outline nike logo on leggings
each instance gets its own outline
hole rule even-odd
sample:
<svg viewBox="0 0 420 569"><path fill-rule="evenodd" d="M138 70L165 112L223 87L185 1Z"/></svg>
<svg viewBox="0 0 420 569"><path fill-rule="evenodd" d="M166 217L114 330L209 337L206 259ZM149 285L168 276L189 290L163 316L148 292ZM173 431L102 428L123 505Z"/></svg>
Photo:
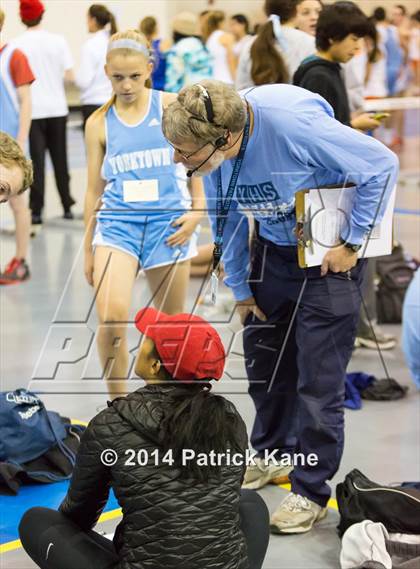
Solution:
<svg viewBox="0 0 420 569"><path fill-rule="evenodd" d="M48 546L46 554L46 558L44 559L48 560L49 552L51 548L54 544L52 543L51 542Z"/></svg>

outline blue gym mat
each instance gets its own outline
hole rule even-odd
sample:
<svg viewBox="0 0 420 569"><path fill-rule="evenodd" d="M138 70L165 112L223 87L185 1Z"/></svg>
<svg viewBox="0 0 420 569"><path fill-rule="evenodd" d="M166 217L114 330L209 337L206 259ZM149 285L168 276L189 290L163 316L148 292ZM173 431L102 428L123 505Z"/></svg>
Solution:
<svg viewBox="0 0 420 569"><path fill-rule="evenodd" d="M17 529L21 518L25 512L32 507L39 506L55 509L57 509L67 492L69 481L65 481L51 484L41 484L22 486L17 496L0 496L0 545L19 539L18 533ZM110 497L106 506L104 512L115 510L119 508L117 501L112 491Z"/></svg>

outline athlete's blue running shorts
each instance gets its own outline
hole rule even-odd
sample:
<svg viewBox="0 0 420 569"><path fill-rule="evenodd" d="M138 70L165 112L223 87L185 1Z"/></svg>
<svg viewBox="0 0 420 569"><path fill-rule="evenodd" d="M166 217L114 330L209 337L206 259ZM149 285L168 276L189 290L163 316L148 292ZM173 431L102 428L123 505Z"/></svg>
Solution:
<svg viewBox="0 0 420 569"><path fill-rule="evenodd" d="M144 222L120 220L97 220L94 238L92 243L93 247L104 246L115 248L131 255L138 260L142 269L146 270L188 260L197 255L197 243L199 228L198 226L188 242L182 246L170 247L165 241L180 228L170 225L182 214L179 214L172 218L163 220L150 218Z"/></svg>

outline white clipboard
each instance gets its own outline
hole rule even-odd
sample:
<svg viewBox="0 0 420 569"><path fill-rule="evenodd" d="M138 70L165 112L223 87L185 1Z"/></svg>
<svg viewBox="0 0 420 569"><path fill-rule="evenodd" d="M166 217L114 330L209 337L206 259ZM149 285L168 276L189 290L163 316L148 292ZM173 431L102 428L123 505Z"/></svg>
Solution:
<svg viewBox="0 0 420 569"><path fill-rule="evenodd" d="M349 222L356 194L356 185L349 184L344 186L327 187L302 190L296 193L296 211L298 234L298 252L299 266L303 268L320 266L326 253L339 242L340 234L344 237L349 229ZM386 255L392 253L393 237L393 215L396 192L395 186L390 197L381 223L374 227L364 241L362 247L358 253L359 258L366 258Z"/></svg>

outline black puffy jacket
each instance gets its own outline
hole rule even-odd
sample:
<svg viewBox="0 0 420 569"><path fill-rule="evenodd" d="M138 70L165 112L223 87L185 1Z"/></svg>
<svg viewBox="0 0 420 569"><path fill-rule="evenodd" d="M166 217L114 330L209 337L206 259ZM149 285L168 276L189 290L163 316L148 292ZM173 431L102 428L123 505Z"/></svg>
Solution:
<svg viewBox="0 0 420 569"><path fill-rule="evenodd" d="M95 525L107 501L111 486L124 513L114 537L114 543L120 559L119 569L248 569L245 539L240 528L239 509L240 490L245 467L223 466L221 479L211 476L207 483L198 483L185 475L185 469L165 464L155 465L151 453L159 450L162 443L160 424L167 408L171 386L149 385L123 398L117 399L91 421L82 438L70 487L59 510L87 531ZM149 464L139 466L135 457L135 466L124 465L130 457L126 453L127 449L148 451ZM114 466L103 466L100 454L106 449L113 449L119 456ZM240 419L241 431L238 435L243 451L248 447L245 423ZM234 415L238 415L234 405L226 400L228 411Z"/></svg>

